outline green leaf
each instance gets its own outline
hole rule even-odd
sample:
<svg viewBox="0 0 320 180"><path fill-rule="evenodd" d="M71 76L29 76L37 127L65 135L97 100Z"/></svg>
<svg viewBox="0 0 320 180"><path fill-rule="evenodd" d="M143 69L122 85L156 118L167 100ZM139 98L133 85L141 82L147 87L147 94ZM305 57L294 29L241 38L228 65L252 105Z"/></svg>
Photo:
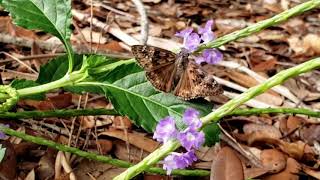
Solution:
<svg viewBox="0 0 320 180"><path fill-rule="evenodd" d="M220 136L219 138L220 130L220 129L218 125L216 124L218 123L211 123L207 125L203 128L203 132L205 133L205 145L210 146L211 146L220 141Z"/></svg>
<svg viewBox="0 0 320 180"><path fill-rule="evenodd" d="M37 86L40 84L36 82L35 81L22 79L15 79L15 80L11 82L11 87L15 88L16 89L22 89L24 88ZM27 99L42 100L45 98L45 94L43 93L38 93L40 94L36 94L23 97L23 99Z"/></svg>
<svg viewBox="0 0 320 180"><path fill-rule="evenodd" d="M2 4L7 11L9 11L11 16L16 24L22 27L33 30L36 29L49 33L57 37L61 40L66 44L70 38L71 34L70 26L71 22L71 0L2 0L1 4Z"/></svg>
<svg viewBox="0 0 320 180"><path fill-rule="evenodd" d="M163 93L156 90L146 79L144 71L134 63L119 66L106 74L105 81L100 84L106 92L106 96L110 99L115 109L120 113L129 117L137 125L142 127L149 132L152 132L156 126L158 121L167 116L172 116L176 118L178 128L183 128L183 124L181 120L182 115L186 108L192 107L200 111L202 115L209 113L212 107L208 104L193 103L182 100L169 93Z"/></svg>
<svg viewBox="0 0 320 180"><path fill-rule="evenodd" d="M64 56L60 56L52 60L48 63L42 66L41 66L39 75L37 80L36 81L37 83L42 84L48 83L59 79L63 77L67 72L68 70L68 66L67 57L65 54ZM83 56L84 55L74 55L74 69L77 70L81 67Z"/></svg>
<svg viewBox="0 0 320 180"><path fill-rule="evenodd" d="M4 157L6 152L6 148L2 148L2 144L0 144L0 161L1 163Z"/></svg>

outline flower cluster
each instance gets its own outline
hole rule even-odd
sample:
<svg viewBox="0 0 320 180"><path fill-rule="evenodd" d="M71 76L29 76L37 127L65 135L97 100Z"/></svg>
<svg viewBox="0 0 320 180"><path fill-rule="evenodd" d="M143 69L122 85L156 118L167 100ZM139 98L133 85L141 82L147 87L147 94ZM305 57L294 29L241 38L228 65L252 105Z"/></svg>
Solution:
<svg viewBox="0 0 320 180"><path fill-rule="evenodd" d="M183 38L183 48L184 48L190 53L194 52L200 45L202 43L207 43L215 39L215 36L212 30L213 20L208 20L204 28L200 27L198 29L198 33L194 32L192 28L188 28L179 32L178 31L175 35L179 37ZM222 60L223 56L221 52L214 48L210 48L203 51L202 54L194 56L195 60L198 64L205 62L209 64L215 64L221 60Z"/></svg>
<svg viewBox="0 0 320 180"><path fill-rule="evenodd" d="M188 127L182 131L178 131L175 125L174 118L169 116L161 120L158 124L154 133L153 138L160 142L165 143L172 139L176 139L180 141L181 145L188 151L185 153L175 153L177 152L172 153L164 159L163 163L163 167L169 175L173 169L182 169L190 166L193 162L197 160L194 150L199 149L204 142L205 138L203 133L196 130L201 127L202 123L199 118L199 112L194 109L190 108L185 111L183 117L183 121Z"/></svg>

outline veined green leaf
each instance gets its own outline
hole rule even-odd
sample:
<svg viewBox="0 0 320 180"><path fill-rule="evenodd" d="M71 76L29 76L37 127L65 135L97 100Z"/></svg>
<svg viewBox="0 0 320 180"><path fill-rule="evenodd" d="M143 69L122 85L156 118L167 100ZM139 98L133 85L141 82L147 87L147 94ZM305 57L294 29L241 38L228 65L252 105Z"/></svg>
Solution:
<svg viewBox="0 0 320 180"><path fill-rule="evenodd" d="M70 38L71 32L70 28L71 20L71 0L2 0L1 4L2 4L7 11L9 11L15 23L20 26L29 29L37 29L51 34L57 37L61 40L66 44Z"/></svg>
<svg viewBox="0 0 320 180"><path fill-rule="evenodd" d="M36 81L37 83L42 84L48 83L59 79L63 77L66 73L68 69L68 66L67 57L65 54L64 56L60 56L52 60L46 64L42 66L41 66L39 75L37 80ZM76 70L78 70L81 66L83 58L83 55L74 55L74 65L73 69Z"/></svg>
<svg viewBox="0 0 320 180"><path fill-rule="evenodd" d="M181 117L186 108L192 107L200 111L204 115L210 111L212 107L208 104L193 103L181 100L181 99L169 93L158 92L146 79L144 71L134 63L119 66L105 75L105 81L96 83L90 81L87 85L97 85L103 87L106 93L106 95L111 101L117 112L127 116L134 121L136 125L143 127L146 131L152 132L157 124L157 122L167 116L173 116L177 121L177 126L181 128L183 127L183 123L181 123Z"/></svg>

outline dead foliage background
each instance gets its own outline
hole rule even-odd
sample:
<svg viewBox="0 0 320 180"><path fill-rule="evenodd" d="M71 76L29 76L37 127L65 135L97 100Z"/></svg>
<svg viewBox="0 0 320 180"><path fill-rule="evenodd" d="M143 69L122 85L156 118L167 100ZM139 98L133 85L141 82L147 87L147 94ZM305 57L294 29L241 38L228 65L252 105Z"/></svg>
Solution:
<svg viewBox="0 0 320 180"><path fill-rule="evenodd" d="M224 118L220 125L222 130L221 142L212 147L204 147L196 153L200 159L192 168L197 168L211 170L211 179L245 179L250 178L267 179L320 179L319 163L320 145L319 146L320 126L316 118L281 114L277 115L267 115L244 117L239 116ZM224 96L216 97L212 99L218 106L260 82L252 74L267 78L280 71L320 55L320 10L317 9L293 18L286 22L245 38L220 47L226 62L232 62L244 66L246 71L230 68L230 64L224 63L214 66L205 66L206 70L214 74L227 92ZM215 20L215 33L219 37L279 13L302 2L298 0L259 0L255 1L197 0L190 1L178 0L143 0L150 21L149 44L169 49L177 48L178 38L174 37L175 32L190 26L196 27L211 19ZM70 118L20 119L20 121L1 121L19 130L33 135L40 136L68 145L135 163L157 148L160 144L153 140L151 135L136 127L125 117L104 115ZM77 53L94 52L126 58L131 57L129 43L138 39L140 29L139 16L132 2L119 0L93 1L92 9L95 21L90 28L90 18L83 21L83 17L90 17L91 5L91 0L73 0L73 27L72 41ZM110 165L84 159L12 137L8 138L0 143L8 149L5 158L0 165L0 179L110 179L124 170ZM41 65L47 62L52 57L60 54L64 50L58 40L42 32L25 30L14 25L6 12L0 10L0 51L11 54L14 58L1 53L1 82L8 85L14 78L36 80ZM291 91L293 96L272 90L248 102L242 107L304 107L316 110L320 109L320 74L317 70L289 80L282 87ZM111 104L103 97L92 94L78 95L59 90L48 93L45 101L20 100L16 111L35 110L47 110L67 108L112 108ZM174 177L145 174L138 179L191 179L187 177ZM22 61L16 61L16 57Z"/></svg>

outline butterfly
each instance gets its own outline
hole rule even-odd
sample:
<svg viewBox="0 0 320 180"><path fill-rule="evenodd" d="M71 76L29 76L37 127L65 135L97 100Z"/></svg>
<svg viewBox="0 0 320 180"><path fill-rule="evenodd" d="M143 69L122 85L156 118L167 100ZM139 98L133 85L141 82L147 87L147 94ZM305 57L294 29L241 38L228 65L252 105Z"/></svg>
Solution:
<svg viewBox="0 0 320 180"><path fill-rule="evenodd" d="M167 50L152 46L146 45L132 45L131 50L136 59L138 63L146 72L146 76L147 78L155 88L164 92L173 92L173 94L180 97L185 100L201 97L214 96L223 93L223 89L212 76L202 69L194 60L190 58L190 54L187 50L182 48L182 50L177 54Z"/></svg>

